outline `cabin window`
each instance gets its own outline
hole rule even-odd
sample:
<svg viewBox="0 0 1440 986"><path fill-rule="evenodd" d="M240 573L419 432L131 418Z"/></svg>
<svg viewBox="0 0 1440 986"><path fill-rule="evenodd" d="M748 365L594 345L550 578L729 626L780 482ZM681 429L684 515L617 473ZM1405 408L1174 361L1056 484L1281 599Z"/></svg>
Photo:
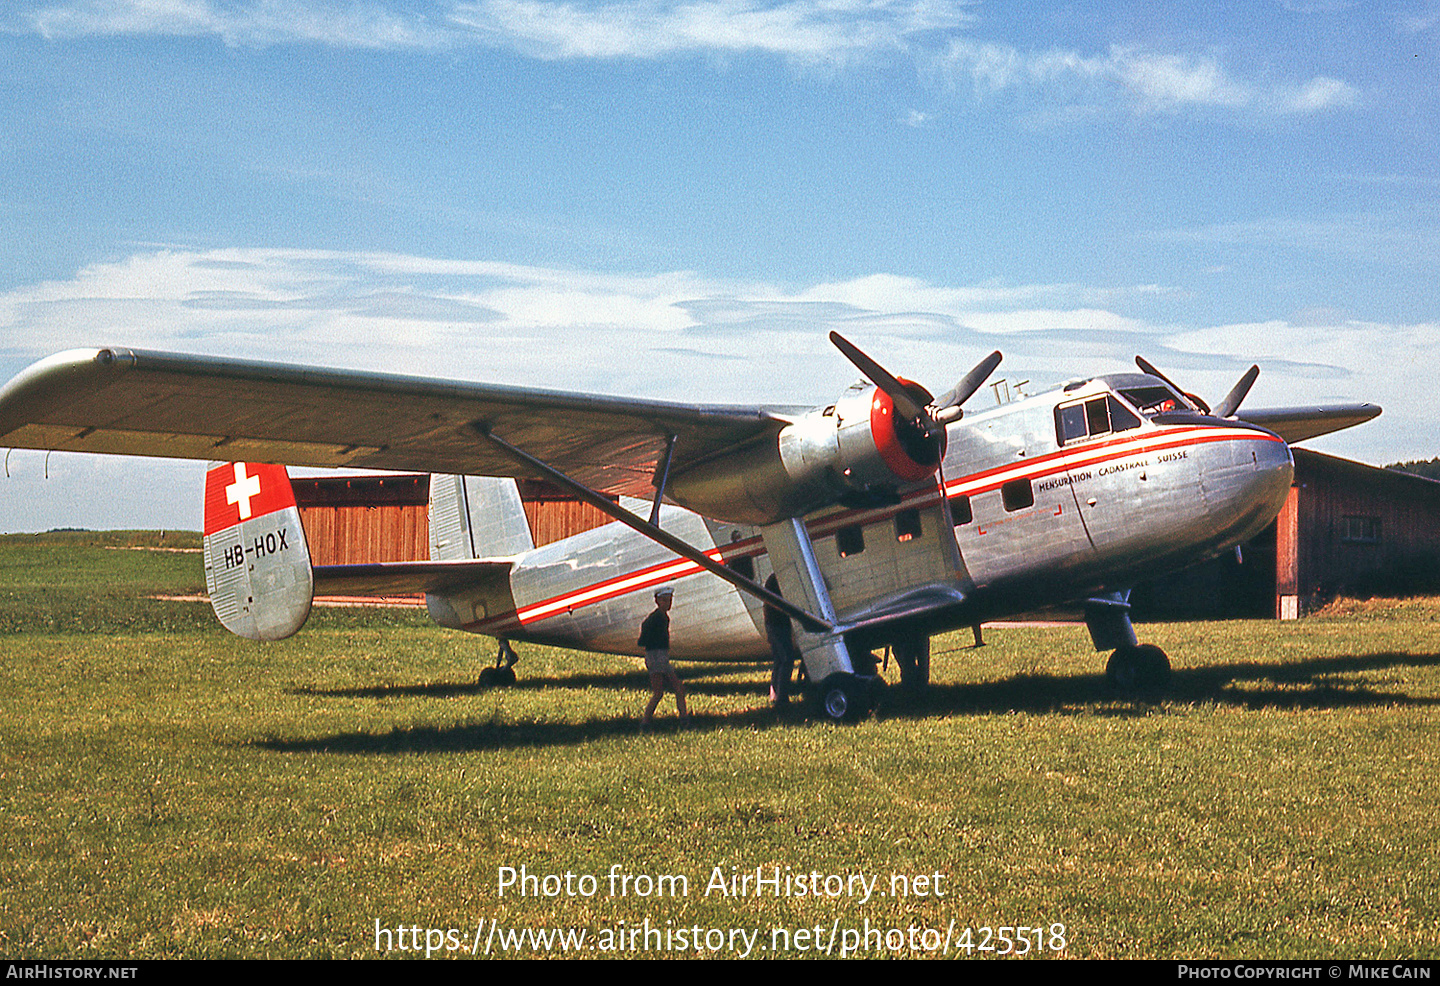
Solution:
<svg viewBox="0 0 1440 986"><path fill-rule="evenodd" d="M922 529L919 511L915 509L907 509L899 512L895 518L896 540L902 543L917 539L921 536Z"/></svg>
<svg viewBox="0 0 1440 986"><path fill-rule="evenodd" d="M1108 409L1104 397L1085 402L1086 423L1089 435L1093 436L1106 434L1111 431Z"/></svg>
<svg viewBox="0 0 1440 986"><path fill-rule="evenodd" d="M961 495L950 498L949 503L953 525L957 527L971 523L973 519L973 513L969 497Z"/></svg>
<svg viewBox="0 0 1440 986"><path fill-rule="evenodd" d="M1079 403L1056 408L1057 424L1059 444L1063 445L1069 442L1087 437L1086 419L1084 405Z"/></svg>
<svg viewBox="0 0 1440 986"><path fill-rule="evenodd" d="M1378 544L1381 540L1381 522L1379 517L1369 516L1344 516L1342 520L1340 531L1340 539L1342 543L1359 544Z"/></svg>
<svg viewBox="0 0 1440 986"><path fill-rule="evenodd" d="M1034 502L1033 489L1029 478L1010 481L1002 485L1001 490L1003 504L1006 511L1015 511L1033 506Z"/></svg>
<svg viewBox="0 0 1440 986"><path fill-rule="evenodd" d="M839 529L836 534L836 543L838 552L841 558L849 557L863 552L865 548L865 541L862 527L855 525Z"/></svg>
<svg viewBox="0 0 1440 986"><path fill-rule="evenodd" d="M1057 439L1060 445L1139 427L1142 422L1132 411L1112 395L1104 395L1056 408Z"/></svg>

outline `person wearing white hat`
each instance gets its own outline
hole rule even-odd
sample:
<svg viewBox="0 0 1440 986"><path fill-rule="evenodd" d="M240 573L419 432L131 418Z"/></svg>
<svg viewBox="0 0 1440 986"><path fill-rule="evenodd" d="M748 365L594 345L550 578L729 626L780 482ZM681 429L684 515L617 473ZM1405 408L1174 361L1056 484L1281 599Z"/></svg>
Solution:
<svg viewBox="0 0 1440 986"><path fill-rule="evenodd" d="M674 692L681 721L686 722L689 718L684 687L670 663L669 611L673 603L673 589L667 585L655 591L656 608L642 624L638 645L643 651L653 693L644 713L642 725L645 729L651 725L654 714L667 688Z"/></svg>

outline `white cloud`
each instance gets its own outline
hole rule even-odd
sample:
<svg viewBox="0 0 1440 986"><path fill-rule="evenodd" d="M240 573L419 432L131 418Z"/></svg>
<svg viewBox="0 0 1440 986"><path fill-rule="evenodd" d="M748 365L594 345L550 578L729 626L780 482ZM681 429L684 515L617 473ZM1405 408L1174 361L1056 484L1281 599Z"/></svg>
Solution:
<svg viewBox="0 0 1440 986"><path fill-rule="evenodd" d="M589 368L609 362L603 347L590 351L595 360L580 359L592 339L625 337L629 346L643 348L648 337L681 329L690 319L676 303L710 287L686 274L607 278L601 275L491 263L466 264L395 255L276 250L171 250L152 251L82 269L73 279L41 283L0 295L0 349L32 356L60 349L110 344L386 370L401 366L413 373L553 382L555 374L544 355L561 346L577 360L566 368L567 387L590 388L604 376Z"/></svg>
<svg viewBox="0 0 1440 986"><path fill-rule="evenodd" d="M1050 331L1145 333L1154 329L1148 324L1104 309L1087 309L1064 310L1030 309L977 313L969 317L970 324L981 331L1003 334Z"/></svg>
<svg viewBox="0 0 1440 986"><path fill-rule="evenodd" d="M1090 55L1071 50L1023 51L1011 45L955 35L975 22L970 0L440 0L402 5L392 0L44 0L17 15L33 30L55 39L95 35L214 36L235 47L302 43L370 49L495 47L543 60L643 60L694 55L723 58L748 54L772 55L802 66L834 68L902 52L953 90L971 89L982 99L1006 92L1040 96L1046 107L1025 117L1028 121L1079 122L1102 116L1106 108L1124 107L1139 113L1172 113L1187 107L1208 107L1282 115L1311 114L1357 104L1360 92L1343 80L1322 76L1300 81L1268 82L1238 78L1212 55L1166 53L1121 47ZM904 121L915 127L925 115L912 111Z"/></svg>
<svg viewBox="0 0 1440 986"><path fill-rule="evenodd" d="M1270 366L1304 398L1376 399L1440 360L1440 328L1433 324L1386 325L1311 314L1283 322L1196 328L1150 322L1123 311L1134 298L1165 291L1153 285L1102 289L1073 285L944 285L886 273L796 287L706 277L692 272L622 273L386 254L244 249L152 250L85 268L69 279L38 283L0 294L0 350L18 361L73 347L121 345L485 380L492 382L702 400L820 401L855 374L824 339L835 328L881 359L937 385L993 347L1006 350L1008 364L1060 378L1129 368L1137 345L1154 359L1200 373L1202 385L1220 393L1252 358Z"/></svg>
<svg viewBox="0 0 1440 986"><path fill-rule="evenodd" d="M1358 91L1342 81L1327 77L1317 77L1302 86L1290 88L1282 87L1274 91L1273 97L1282 111L1309 113L1328 109L1355 105L1358 100Z"/></svg>
<svg viewBox="0 0 1440 986"><path fill-rule="evenodd" d="M1398 29L1402 34L1410 35L1431 32L1440 22L1440 10L1432 1L1424 10L1403 13L1395 15L1395 22Z"/></svg>
<svg viewBox="0 0 1440 986"><path fill-rule="evenodd" d="M639 274L537 267L498 262L441 260L407 255L317 251L160 249L86 267L69 279L38 283L0 294L0 352L19 362L67 348L118 345L404 372L435 376L684 399L801 402L824 399L847 384L855 372L829 348L825 335L832 328L872 340L911 368L965 366L1019 329L1143 329L1137 324L1093 305L1116 292L1098 292L1071 285L937 285L887 273L798 287L711 278L684 271Z"/></svg>
<svg viewBox="0 0 1440 986"><path fill-rule="evenodd" d="M981 100L1008 91L1039 95L1066 103L1087 104L1120 102L1137 113L1166 113L1189 107L1214 107L1233 110L1246 109L1278 114L1309 113L1355 105L1360 93L1345 82L1322 76L1297 84L1268 84L1236 78L1213 56L1158 53L1116 46L1103 55L1086 56L1074 51L1057 49L1041 52L1023 52L1012 46L961 38L952 40L934 65L937 73L953 90L970 89Z"/></svg>
<svg viewBox="0 0 1440 986"><path fill-rule="evenodd" d="M695 0L691 2L632 0L603 4L559 3L543 0L484 0L457 5L452 19L491 42L543 59L651 58L684 53L725 54L760 52L783 56L802 63L836 63L875 52L904 48L906 38L918 32L957 27L967 20L962 3L939 0L795 0L769 4L743 0Z"/></svg>
<svg viewBox="0 0 1440 986"><path fill-rule="evenodd" d="M1378 463L1433 456L1440 429L1440 412L1423 382L1429 380L1440 361L1440 322L1386 323L1341 318L1314 320L1299 316L1294 319L1204 327L1177 333L1169 341L1175 348L1207 357L1241 356L1262 366L1261 380L1247 406L1372 402L1384 407L1384 415L1373 424L1307 445L1347 451ZM1221 377L1207 392L1220 394Z"/></svg>
<svg viewBox="0 0 1440 986"><path fill-rule="evenodd" d="M549 0L441 0L402 12L382 0L352 3L335 0L55 0L24 15L31 28L49 38L138 34L218 37L228 44L258 46L299 42L361 48L456 47L478 44L511 48L540 59L643 59L690 53L719 54L770 53L805 63L838 63L874 52L904 48L905 39L920 32L956 27L967 22L969 0L692 0L620 0L608 3L560 2Z"/></svg>
<svg viewBox="0 0 1440 986"><path fill-rule="evenodd" d="M393 14L385 5L374 2L317 2L311 0L116 0L67 0L38 7L26 16L33 29L49 39L94 35L151 35L214 36L235 47L302 42L339 47L379 48L434 47L448 44L447 32L433 27L425 18Z"/></svg>
<svg viewBox="0 0 1440 986"><path fill-rule="evenodd" d="M1248 87L1231 78L1213 58L1154 54L1114 49L1105 67L1107 71L1112 71L1138 100L1144 109L1167 110L1184 105L1206 105L1228 107L1242 107L1250 104L1255 97Z"/></svg>
<svg viewBox="0 0 1440 986"><path fill-rule="evenodd" d="M1195 392L1216 399L1253 360L1263 371L1247 407L1372 400L1386 408L1380 421L1309 444L1376 463L1432 456L1440 411L1420 385L1440 362L1440 323L1386 324L1317 311L1268 322L1192 326L1151 323L1122 310L1131 299L1161 290L1152 285L1105 289L1070 285L943 285L887 273L796 287L712 278L685 271L635 273L535 267L494 261L453 261L406 255L315 251L155 249L0 294L0 353L13 365L73 346L119 345L396 372L526 386L703 402L809 404L832 400L858 373L828 344L826 333L836 328L893 371L941 391L992 348L1006 355L997 377L1031 381L1027 393L1083 375L1134 370L1133 355L1141 352ZM17 498L0 498L0 529L31 529L65 523L193 526L184 510L146 518L140 492L123 518L101 519L82 512L88 499L67 486L61 456L47 481L43 453L19 451L12 456L11 473L44 492L59 514L20 514ZM180 468L131 462L122 470L156 488L169 488ZM85 466L83 483L93 487L98 466Z"/></svg>

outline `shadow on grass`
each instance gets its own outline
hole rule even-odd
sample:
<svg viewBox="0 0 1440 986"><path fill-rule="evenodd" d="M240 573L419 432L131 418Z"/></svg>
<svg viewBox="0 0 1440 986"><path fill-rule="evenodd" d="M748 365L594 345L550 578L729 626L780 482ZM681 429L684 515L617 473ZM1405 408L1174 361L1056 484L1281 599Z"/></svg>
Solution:
<svg viewBox="0 0 1440 986"><path fill-rule="evenodd" d="M1415 696L1374 687L1358 676L1394 668L1426 668L1440 665L1440 654L1385 653L1346 655L1292 662L1227 664L1175 671L1169 693L1157 704L1118 697L1100 674L1071 676L1021 675L997 682L932 686L924 697L908 697L892 686L876 715L883 720L1022 712L1073 715L1140 717L1161 713L1166 705L1210 703L1250 709L1326 709L1380 707L1428 707L1440 704L1440 698ZM580 744L613 737L639 735L638 709L648 685L643 672L535 681L530 687L612 687L635 692L637 715L580 722L489 722L392 730L387 733L343 733L309 739L271 739L254 741L251 745L279 752L322 752L364 754L451 752ZM673 715L656 719L653 735L700 733L717 729L830 728L827 722L800 703L780 712L764 707L710 714L694 713L688 725L681 725ZM479 685L429 685L367 689L310 691L306 694L375 696L412 695L445 696L486 690ZM712 682L705 674L686 683L693 695L757 691L754 679L742 683ZM727 674L754 673L742 668Z"/></svg>
<svg viewBox="0 0 1440 986"><path fill-rule="evenodd" d="M1419 668L1440 666L1440 655L1384 652L1366 655L1344 655L1289 662L1232 663L1173 671L1169 692L1155 702L1132 700L1116 694L1102 674L1073 676L1021 675L995 682L932 686L925 696L902 703L893 703L882 712L887 717L919 718L943 714L994 714L1017 712L1134 716L1151 715L1165 704L1213 704L1252 709L1328 709L1387 706L1435 706L1440 698L1422 697L1376 687L1359 676L1392 668Z"/></svg>
<svg viewBox="0 0 1440 986"><path fill-rule="evenodd" d="M398 729L385 733L343 733L330 736L295 740L272 739L253 741L250 745L278 752L318 752L352 754L377 754L480 751L486 750L576 745L614 737L640 736L639 712L644 696L637 691L634 716L592 720L576 723L552 722L509 722L493 721L448 726ZM808 719L796 713L777 713L765 707L717 714L692 713L689 724L682 724L673 714L658 714L652 727L642 734L648 737L691 734L738 727L765 729L786 725L807 725Z"/></svg>
<svg viewBox="0 0 1440 986"><path fill-rule="evenodd" d="M381 685L356 688L322 688L298 687L290 690L291 694L319 697L360 698L434 697L439 698L480 694L499 689L526 691L599 688L626 691L649 691L648 674L642 670L568 674L554 678L526 677L522 668L515 683L507 685L482 684L478 680L467 682L438 682L404 685ZM759 694L761 687L754 676L760 666L752 664L731 665L684 665L681 669L681 678L687 688L701 694L718 695ZM723 682L714 679L746 676L745 681Z"/></svg>

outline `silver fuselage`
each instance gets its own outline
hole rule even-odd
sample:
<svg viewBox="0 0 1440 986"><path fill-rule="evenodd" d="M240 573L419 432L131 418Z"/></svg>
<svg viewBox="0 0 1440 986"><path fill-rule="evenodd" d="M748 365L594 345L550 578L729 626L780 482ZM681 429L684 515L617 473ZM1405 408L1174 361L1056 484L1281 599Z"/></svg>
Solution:
<svg viewBox="0 0 1440 986"><path fill-rule="evenodd" d="M898 488L889 503L861 509L831 506L804 517L839 622L866 628L856 634L865 647L884 643L899 633L930 633L1127 587L1221 553L1261 532L1282 506L1293 478L1293 463L1287 443L1268 431L1235 421L1180 414L1147 415L1119 394L1160 386L1153 377L1132 374L1104 377L974 414L950 426L944 463L937 477ZM672 654L678 658L755 660L768 656L761 603L618 522L516 556L506 593L494 588L429 598L430 613L441 624L497 637L614 653L635 653L639 624L652 609L655 587L673 585ZM772 571L765 530L711 519L668 504L660 514L661 526L763 584ZM922 600L892 620L866 622L871 613L896 610L896 600ZM1060 423L1081 420L1088 405L1092 432L1073 435ZM1112 415L1097 426L1098 402L1108 402Z"/></svg>

